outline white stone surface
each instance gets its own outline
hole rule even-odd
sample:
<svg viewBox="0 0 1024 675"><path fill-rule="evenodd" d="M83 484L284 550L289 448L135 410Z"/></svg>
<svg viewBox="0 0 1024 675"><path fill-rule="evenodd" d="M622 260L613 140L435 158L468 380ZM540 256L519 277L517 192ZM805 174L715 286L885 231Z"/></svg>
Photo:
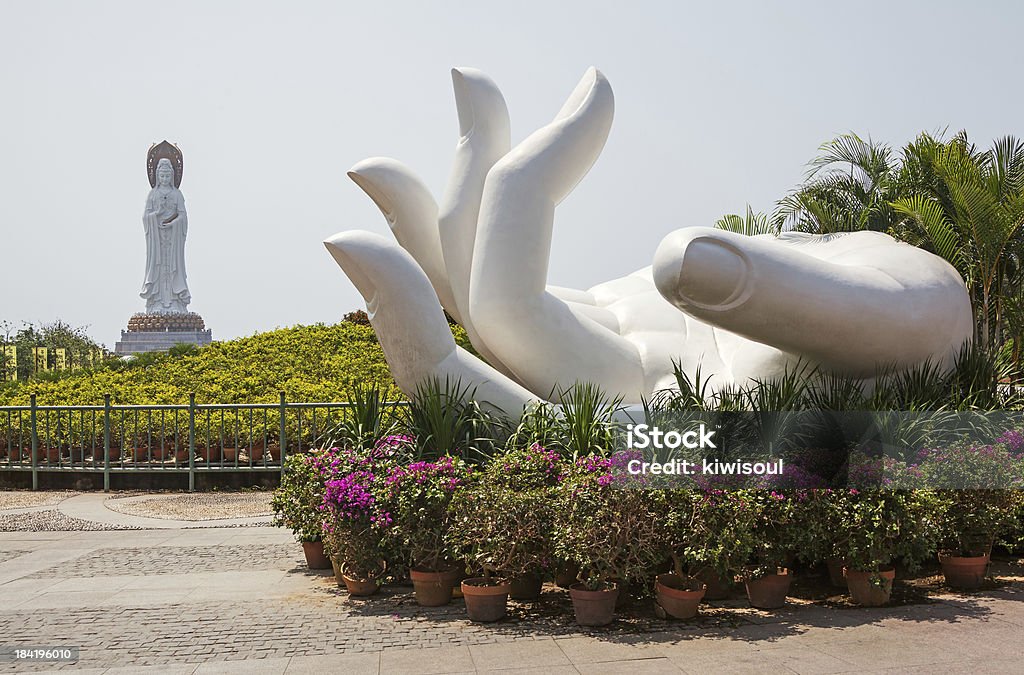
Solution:
<svg viewBox="0 0 1024 675"><path fill-rule="evenodd" d="M187 284L184 253L188 226L187 214L182 193L174 184L174 171L170 161L165 158L158 162L156 170L157 183L148 195L143 218L147 252L145 278L140 296L147 301L146 312L155 314L186 313L191 298Z"/></svg>
<svg viewBox="0 0 1024 675"><path fill-rule="evenodd" d="M884 367L913 365L929 359L949 363L971 334L971 309L963 281L952 267L934 255L874 232L822 236L788 233L778 237L750 237L705 227L688 227L668 234L653 256L653 266L583 291L545 285L555 208L583 178L601 153L613 119L614 98L607 79L593 67L586 73L554 120L511 149L507 106L496 84L476 69L453 70L460 134L452 173L440 207L413 173L394 159L374 158L359 163L348 173L382 210L400 246L367 232L343 232L324 243L361 293L397 383L408 394L427 377L454 377L478 386L478 396L510 412L580 381L590 381L631 403L673 384L673 361L692 375L699 366L714 388L775 376L800 361L832 371L869 379ZM456 348L441 311L442 306L466 328L474 347L493 368ZM688 215L681 210L668 216L683 225Z"/></svg>

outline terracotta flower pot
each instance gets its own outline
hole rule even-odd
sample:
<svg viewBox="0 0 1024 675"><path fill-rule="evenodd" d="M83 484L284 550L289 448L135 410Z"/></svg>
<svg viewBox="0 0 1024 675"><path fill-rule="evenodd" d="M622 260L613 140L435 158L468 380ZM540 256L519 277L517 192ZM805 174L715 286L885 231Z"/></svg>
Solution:
<svg viewBox="0 0 1024 675"><path fill-rule="evenodd" d="M752 607L763 609L777 609L784 606L792 581L792 574L786 568L779 568L781 573L769 574L753 579L746 580L746 588L749 602Z"/></svg>
<svg viewBox="0 0 1024 675"><path fill-rule="evenodd" d="M339 587L345 587L350 596L363 597L372 595L378 592L380 588L379 579L382 578L384 566L382 564L380 573L364 578L358 575L354 576L350 575L348 570L344 565L340 565L332 558L331 560L337 582Z"/></svg>
<svg viewBox="0 0 1024 675"><path fill-rule="evenodd" d="M891 596L892 587L895 574L895 569L872 572L853 570L847 567L844 571L852 602L858 605L872 607L881 606L887 604ZM880 583L873 583L871 577L880 578Z"/></svg>
<svg viewBox="0 0 1024 675"><path fill-rule="evenodd" d="M844 558L833 557L825 560L828 572L830 584L836 587L843 588L847 588L847 580L843 573L845 562Z"/></svg>
<svg viewBox="0 0 1024 675"><path fill-rule="evenodd" d="M223 447L221 451L224 461L234 463L238 457L239 453L238 448L234 447Z"/></svg>
<svg viewBox="0 0 1024 675"><path fill-rule="evenodd" d="M38 449L40 461L46 462L50 464L59 464L64 453L59 447L40 447Z"/></svg>
<svg viewBox="0 0 1024 675"><path fill-rule="evenodd" d="M536 600L540 596L543 584L543 580L540 574L534 573L513 578L509 580L510 586L510 597L515 600L528 601Z"/></svg>
<svg viewBox="0 0 1024 675"><path fill-rule="evenodd" d="M267 447L267 452L269 453L271 461L276 462L280 462L281 458L281 446L277 444L273 444Z"/></svg>
<svg viewBox="0 0 1024 675"><path fill-rule="evenodd" d="M175 453L174 459L177 464L188 464L189 460L189 452L188 447L179 447Z"/></svg>
<svg viewBox="0 0 1024 675"><path fill-rule="evenodd" d="M584 584L578 583L571 586L569 590L575 613L577 624L583 626L601 626L609 624L614 620L615 606L619 591L617 585L605 590L590 591L586 589Z"/></svg>
<svg viewBox="0 0 1024 675"><path fill-rule="evenodd" d="M453 586L455 582L455 577L451 570L440 572L423 571L412 569L409 574L414 587L414 596L417 603L422 606L430 607L446 605L451 601Z"/></svg>
<svg viewBox="0 0 1024 675"><path fill-rule="evenodd" d="M566 563L558 569L554 577L554 581L556 585L562 588L568 588L577 583L580 570L579 566L573 563Z"/></svg>
<svg viewBox="0 0 1024 675"><path fill-rule="evenodd" d="M70 461L75 464L83 464L85 460L85 449L81 447L74 447L70 449Z"/></svg>
<svg viewBox="0 0 1024 675"><path fill-rule="evenodd" d="M220 461L221 457L220 447L203 447L198 449L198 453L205 463L216 463Z"/></svg>
<svg viewBox="0 0 1024 675"><path fill-rule="evenodd" d="M477 577L463 580L461 584L462 591L465 601L467 613L471 621L480 622L492 622L500 620L506 615L507 603L511 587L507 581Z"/></svg>
<svg viewBox="0 0 1024 675"><path fill-rule="evenodd" d="M253 463L261 463L265 453L265 441L254 441L250 447L246 449L246 452L249 460Z"/></svg>
<svg viewBox="0 0 1024 675"><path fill-rule="evenodd" d="M301 542L308 569L332 569L332 565L330 560L324 553L323 542L318 541L314 542Z"/></svg>
<svg viewBox="0 0 1024 675"><path fill-rule="evenodd" d="M673 573L657 575L655 584L656 600L657 604L670 616L681 619L692 619L698 614L698 606L705 594L707 586L702 582L696 580L684 579Z"/></svg>
<svg viewBox="0 0 1024 675"><path fill-rule="evenodd" d="M706 570L697 574L697 579L706 584L706 591L704 597L707 600L722 600L730 597L732 586L732 581L727 577L710 570Z"/></svg>
<svg viewBox="0 0 1024 675"><path fill-rule="evenodd" d="M939 553L938 557L947 584L952 587L962 589L975 589L981 586L985 578L990 560L990 554L968 557L952 556Z"/></svg>
<svg viewBox="0 0 1024 675"><path fill-rule="evenodd" d="M131 453L132 460L136 463L141 463L149 461L149 451L148 447L136 447L132 449Z"/></svg>

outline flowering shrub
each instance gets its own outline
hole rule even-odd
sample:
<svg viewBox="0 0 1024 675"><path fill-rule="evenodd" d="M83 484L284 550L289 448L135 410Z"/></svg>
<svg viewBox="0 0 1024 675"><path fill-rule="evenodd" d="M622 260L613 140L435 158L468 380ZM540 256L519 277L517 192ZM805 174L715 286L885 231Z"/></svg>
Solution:
<svg viewBox="0 0 1024 675"><path fill-rule="evenodd" d="M379 508L373 491L379 481L373 472L366 470L357 470L340 478L327 481L320 509L323 515L322 527L325 547L335 562L350 576L365 579L381 576L387 555L387 551L384 545L385 534L392 521L390 513Z"/></svg>
<svg viewBox="0 0 1024 675"><path fill-rule="evenodd" d="M342 452L337 448L327 448L288 456L279 488L275 491L271 504L275 517L275 525L289 527L300 542L313 542L322 540L321 514L320 507L322 503L325 483L344 471Z"/></svg>
<svg viewBox="0 0 1024 675"><path fill-rule="evenodd" d="M737 570L750 557L753 539L754 512L747 492L716 489L699 490L693 489L675 489L665 492L667 512L664 519L664 534L676 574L682 578L699 576L706 573L724 577Z"/></svg>
<svg viewBox="0 0 1024 675"><path fill-rule="evenodd" d="M443 571L450 559L447 536L451 521L449 507L453 494L470 476L470 470L462 460L445 454L435 461L419 461L406 466L396 465L389 469L377 494L378 508L390 514L392 520L387 529L388 541L411 568L429 571Z"/></svg>
<svg viewBox="0 0 1024 675"><path fill-rule="evenodd" d="M317 464L324 489L321 503L319 507L325 551L352 576L367 579L380 572L388 553L384 542L386 531L391 522L391 514L380 506L376 495L382 488L383 481L379 478L396 465L396 460L405 437L388 437L376 442L369 450L358 446L334 450Z"/></svg>
<svg viewBox="0 0 1024 675"><path fill-rule="evenodd" d="M553 535L555 553L561 559L578 564L584 574L584 585L591 590L606 588L611 581L644 578L653 566L668 556L660 515L665 513L665 491L616 484L613 459L589 455L578 459L558 487Z"/></svg>
<svg viewBox="0 0 1024 675"><path fill-rule="evenodd" d="M1022 487L1022 461L1011 453L1006 445L988 446L958 446L947 448L922 450L918 455L920 473L925 484L938 490L938 504L937 523L940 548L953 555L978 556L988 552L995 537L1003 534L1010 522L1014 507L1015 491ZM1011 445L1017 438L1010 438L1006 444Z"/></svg>
<svg viewBox="0 0 1024 675"><path fill-rule="evenodd" d="M553 560L551 534L554 514L551 490L540 488L522 491L495 485L486 479L478 481L456 492L451 505L451 524L449 535L450 548L458 558L466 561L470 570L483 570L485 577L499 572L502 576L514 577L545 572L552 567Z"/></svg>
<svg viewBox="0 0 1024 675"><path fill-rule="evenodd" d="M557 452L547 450L537 442L525 448L513 448L492 458L484 468L489 483L506 488L517 490L528 490L556 486L568 469L568 465Z"/></svg>
<svg viewBox="0 0 1024 675"><path fill-rule="evenodd" d="M921 561L934 552L936 500L934 491L877 489L862 490L851 488L845 491L837 490L831 493L836 506L833 527L844 535L836 551L850 569L868 572L879 572L891 567L898 559L910 570L917 569ZM874 577L873 582L880 583L882 577Z"/></svg>
<svg viewBox="0 0 1024 675"><path fill-rule="evenodd" d="M789 567L793 558L800 548L805 525L806 495L801 491L781 491L766 489L754 489L746 492L746 500L739 504L751 512L751 535L749 565L743 572L746 577L753 578L777 573L778 568Z"/></svg>

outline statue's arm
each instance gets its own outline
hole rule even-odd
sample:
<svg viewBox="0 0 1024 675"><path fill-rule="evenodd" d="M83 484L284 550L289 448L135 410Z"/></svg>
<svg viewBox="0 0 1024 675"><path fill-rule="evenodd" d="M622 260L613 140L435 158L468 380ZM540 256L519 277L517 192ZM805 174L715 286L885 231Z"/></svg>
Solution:
<svg viewBox="0 0 1024 675"><path fill-rule="evenodd" d="M183 193L179 190L177 193L177 215L173 222L181 225L183 234L187 234L188 220Z"/></svg>

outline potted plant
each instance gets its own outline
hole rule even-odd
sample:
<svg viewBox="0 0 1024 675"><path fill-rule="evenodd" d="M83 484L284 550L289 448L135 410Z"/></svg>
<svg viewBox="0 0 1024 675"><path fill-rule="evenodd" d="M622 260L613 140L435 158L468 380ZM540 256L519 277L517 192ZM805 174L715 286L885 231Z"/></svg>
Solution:
<svg viewBox="0 0 1024 675"><path fill-rule="evenodd" d="M804 526L798 534L797 554L800 559L810 565L825 563L830 585L846 590L847 582L844 573L846 562L842 555L846 544L844 530L841 529L840 506L842 502L830 488L821 488L803 491Z"/></svg>
<svg viewBox="0 0 1024 675"><path fill-rule="evenodd" d="M469 471L462 460L445 454L435 461L422 461L391 467L386 476L380 496L381 506L392 515L392 524L387 530L389 542L408 565L417 603L424 606L439 606L450 602L453 587L460 571L452 561L447 541L450 520L448 508L454 492L469 477Z"/></svg>
<svg viewBox="0 0 1024 675"><path fill-rule="evenodd" d="M340 461L337 456L340 452L336 447L307 453L291 455L286 463L279 488L275 492L271 502L275 516L274 525L289 527L302 545L309 569L331 569L331 563L323 549L321 521L324 485L327 481L335 478Z"/></svg>
<svg viewBox="0 0 1024 675"><path fill-rule="evenodd" d="M507 577L510 586L509 597L518 600L534 600L540 597L544 576L552 570L554 557L551 538L554 492L566 467L558 454L535 443L525 448L513 447L492 458L464 495L457 495L453 507L452 546L472 568Z"/></svg>
<svg viewBox="0 0 1024 675"><path fill-rule="evenodd" d="M463 557L470 569L483 570L483 576L462 581L462 589L470 619L476 621L496 621L505 615L507 598L512 589L509 579L533 579L538 582L535 589L527 582L520 582L519 594L536 597L539 593L540 570L544 569L550 559L552 514L551 492L543 488L516 490L487 479L489 472L455 493L451 506L452 521L449 536L452 551Z"/></svg>
<svg viewBox="0 0 1024 675"><path fill-rule="evenodd" d="M844 571L852 602L865 606L881 606L889 601L895 576L895 564L898 560L910 571L917 569L922 561L935 550L937 503L935 491L922 488L920 469L891 457L871 457L855 452L849 458L849 488L831 493L836 502L834 528L842 532L843 542L839 552L846 562Z"/></svg>
<svg viewBox="0 0 1024 675"><path fill-rule="evenodd" d="M841 501L839 526L845 534L843 556L846 562L845 573L852 602L866 606L881 606L889 601L895 576L894 565L898 559L911 571L919 567L920 563L934 548L934 528L935 493L925 490L882 489L860 490L852 488L845 492L834 492Z"/></svg>
<svg viewBox="0 0 1024 675"><path fill-rule="evenodd" d="M799 541L800 532L804 526L799 491L780 491L772 489L756 489L746 492L747 499L743 506L752 510L753 528L756 538L751 541L751 553L748 565L741 571L750 605L760 609L777 609L784 606L793 579L791 567Z"/></svg>
<svg viewBox="0 0 1024 675"><path fill-rule="evenodd" d="M580 565L583 581L569 587L578 625L605 625L613 621L620 583L630 579L643 579L650 569L666 557L665 540L659 515L664 513L664 493L628 480L614 471L615 460L594 455L580 457L559 486L555 505L554 548L559 558Z"/></svg>
<svg viewBox="0 0 1024 675"><path fill-rule="evenodd" d="M323 516L322 529L325 548L334 564L339 583L344 585L352 596L369 596L378 591L386 570L387 551L384 546L384 533L391 522L391 514L380 509L374 494L381 480L375 472L378 468L367 461L365 467L326 482L321 509Z"/></svg>
<svg viewBox="0 0 1024 675"><path fill-rule="evenodd" d="M937 490L938 556L947 584L956 588L972 589L980 586L987 572L994 538L1006 529L1011 518L1014 504L1014 490L1021 488L1021 462L1004 445L984 446L964 445L925 450L918 455L923 484Z"/></svg>
<svg viewBox="0 0 1024 675"><path fill-rule="evenodd" d="M725 580L750 555L753 510L748 506L746 492L720 489L677 488L666 492L665 534L672 563L672 572L658 575L655 583L656 603L666 615L684 619L693 618L697 614L700 601L708 594L709 586L708 581ZM721 582L715 590L718 598L728 595L728 586Z"/></svg>

